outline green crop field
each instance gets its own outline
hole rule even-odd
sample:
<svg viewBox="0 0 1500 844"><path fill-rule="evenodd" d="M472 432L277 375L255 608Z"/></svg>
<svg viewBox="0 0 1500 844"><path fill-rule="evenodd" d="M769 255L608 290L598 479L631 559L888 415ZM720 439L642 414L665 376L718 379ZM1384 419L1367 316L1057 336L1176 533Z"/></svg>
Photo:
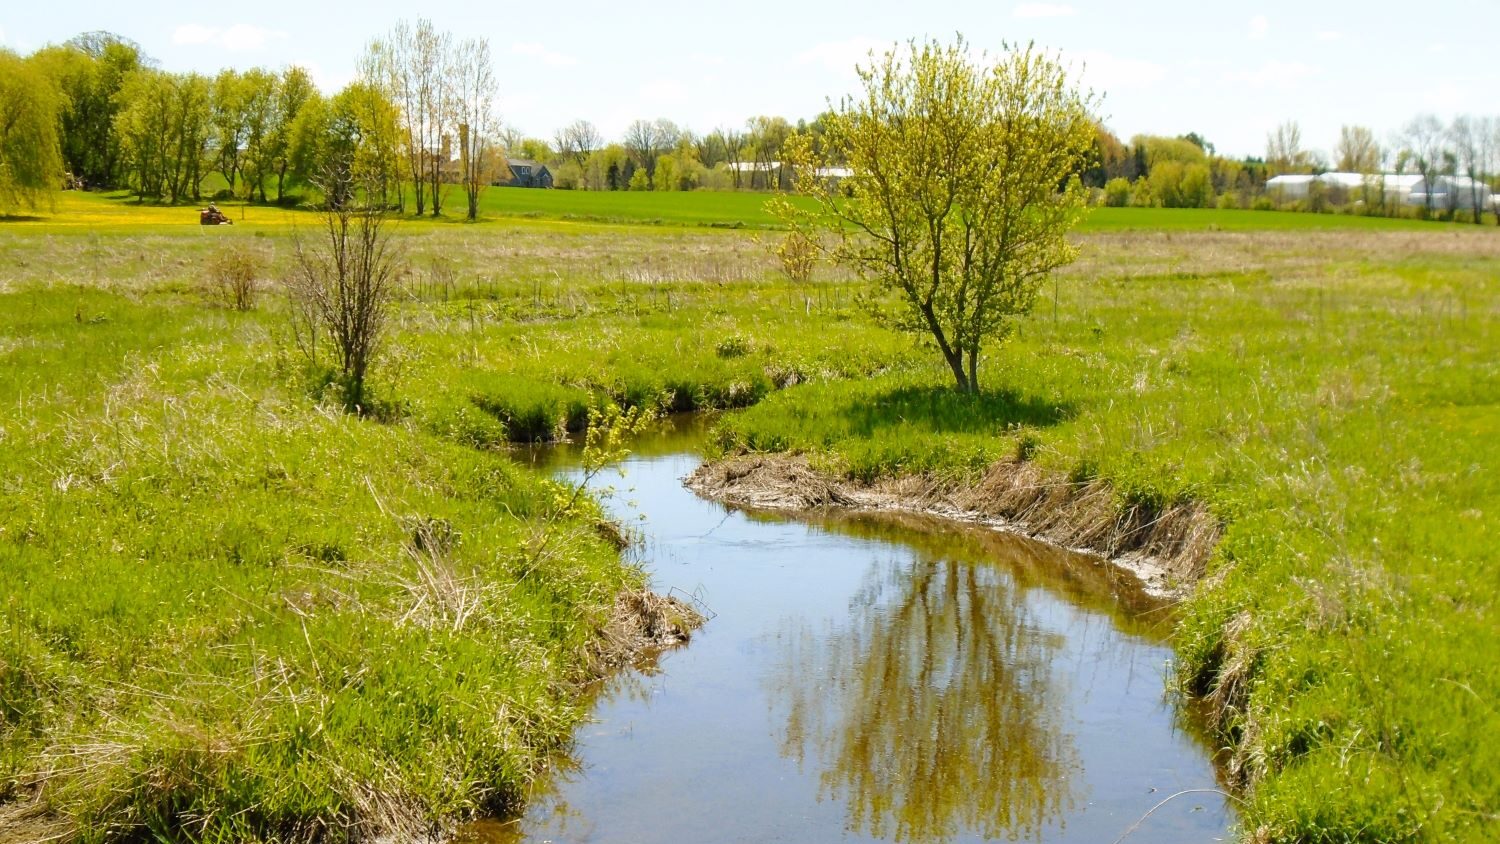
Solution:
<svg viewBox="0 0 1500 844"><path fill-rule="evenodd" d="M528 220L556 223L604 223L674 227L773 229L781 224L764 206L771 195L758 192L599 192L490 187L481 193L481 222ZM1130 231L1339 231L1452 230L1453 224L1406 219L1334 214L1206 209L1120 208L1093 208L1080 229L1085 232ZM51 206L7 222L12 226L40 226L59 229L117 227L126 232L145 225L196 226L198 216L191 206L139 205L126 193L105 194L68 192L56 194ZM310 212L233 201L218 203L236 223L260 226L289 226L308 218ZM466 200L457 188L449 190L442 219L422 218L421 223L460 223Z"/></svg>
<svg viewBox="0 0 1500 844"><path fill-rule="evenodd" d="M720 450L802 450L830 470L865 479L924 472L962 478L1019 452L1060 474L1109 482L1124 502L1200 501L1227 526L1207 577L1176 613L1180 689L1223 699L1218 729L1252 841L1493 841L1500 797L1496 600L1500 359L1500 240L1493 228L1270 212L1099 209L1077 237L1083 257L1055 279L1012 343L985 358L981 397L951 395L932 351L871 321L850 278L825 268L806 286L785 281L752 230L770 223L756 194L594 194L490 189L481 226L402 222L396 235L408 263L365 417L346 414L328 388L327 358L310 362L296 341L278 280L290 273L294 239L315 233L315 213L226 205L237 226L199 228L193 208L141 207L117 197L60 193L52 209L0 226L0 829L60 840L251 840L415 834L513 804L583 717L577 687L597 674L617 598L644 580L618 553L592 504L567 508L570 491L508 460L509 443L579 434L591 404L729 410L714 434ZM265 265L254 310L229 311L206 283L210 259L229 247L250 248Z"/></svg>

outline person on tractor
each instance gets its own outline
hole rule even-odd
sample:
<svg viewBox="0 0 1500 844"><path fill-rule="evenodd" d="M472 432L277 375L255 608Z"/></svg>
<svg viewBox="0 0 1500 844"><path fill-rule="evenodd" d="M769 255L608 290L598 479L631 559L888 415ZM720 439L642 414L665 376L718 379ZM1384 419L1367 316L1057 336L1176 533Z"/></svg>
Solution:
<svg viewBox="0 0 1500 844"><path fill-rule="evenodd" d="M207 209L200 211L200 223L203 225L219 225L232 224L232 220L219 210L215 204L211 203Z"/></svg>

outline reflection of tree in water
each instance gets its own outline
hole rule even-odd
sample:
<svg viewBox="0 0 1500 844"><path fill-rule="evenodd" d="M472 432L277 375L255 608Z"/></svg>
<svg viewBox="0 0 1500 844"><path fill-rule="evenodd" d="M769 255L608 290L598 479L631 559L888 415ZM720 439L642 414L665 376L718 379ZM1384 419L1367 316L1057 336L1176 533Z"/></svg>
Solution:
<svg viewBox="0 0 1500 844"><path fill-rule="evenodd" d="M849 627L819 638L809 630L791 640L786 660L774 680L791 706L783 752L802 763L809 755L823 766L821 791L848 802L850 826L873 836L911 842L946 840L964 831L990 838L1031 836L1072 802L1067 777L1077 755L1059 722L1061 707L1049 682L1048 663L1060 640L1029 625L1022 598L1010 580L994 568L954 561L928 559L875 575L857 600Z"/></svg>

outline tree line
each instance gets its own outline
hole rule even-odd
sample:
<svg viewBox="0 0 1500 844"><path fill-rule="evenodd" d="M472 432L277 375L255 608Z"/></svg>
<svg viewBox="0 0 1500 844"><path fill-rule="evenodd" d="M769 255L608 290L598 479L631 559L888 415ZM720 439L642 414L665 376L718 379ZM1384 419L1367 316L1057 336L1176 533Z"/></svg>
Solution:
<svg viewBox="0 0 1500 844"><path fill-rule="evenodd" d="M367 46L355 81L330 96L320 91L305 68L225 70L213 76L163 71L135 42L107 32L87 33L24 57L0 49L0 201L6 208L35 204L58 186L132 190L142 201L174 203L231 197L260 202L294 203L310 193L331 204L343 203L350 185L361 185L398 210L441 215L450 189L459 184L468 198L467 216L476 217L481 187L506 180L506 156L536 159L553 166L558 187L593 190L769 189L790 187L791 175L778 167L783 147L796 134L821 140L821 120L793 122L778 116L754 116L741 128L722 128L701 136L665 118L634 121L617 142L608 142L594 124L582 119L558 130L548 142L502 125L492 109L498 86L485 39L458 40L423 20L399 25ZM322 174L336 170L357 175L326 186Z"/></svg>
<svg viewBox="0 0 1500 844"><path fill-rule="evenodd" d="M1331 158L1304 145L1300 126L1294 121L1283 122L1268 133L1264 157L1229 158L1217 155L1213 144L1196 133L1175 137L1137 135L1127 145L1100 126L1095 144L1096 165L1084 174L1084 183L1100 190L1102 204L1113 206L1282 209L1321 212L1341 209L1353 213L1480 221L1500 177L1500 118L1459 115L1446 125L1431 114L1416 117L1382 143L1369 127L1342 125ZM1353 185L1317 180L1309 182L1305 193L1290 199L1266 189L1268 180L1281 175L1323 176L1331 172L1365 177ZM1418 203L1407 202L1392 177L1419 176L1425 188Z"/></svg>
<svg viewBox="0 0 1500 844"><path fill-rule="evenodd" d="M359 78L332 95L323 95L304 68L225 70L214 76L163 71L134 42L109 33L88 33L23 57L0 49L0 206L33 205L59 186L128 189L144 201L176 202L233 197L264 202L296 202L309 190L331 205L346 203L355 189L373 192L372 201L405 209L410 198L417 213L440 214L449 187L459 184L467 196L469 217L477 215L478 195L498 161L497 122L492 109L498 88L485 39L455 40L426 21L398 25L387 37L372 41L361 60Z"/></svg>
<svg viewBox="0 0 1500 844"><path fill-rule="evenodd" d="M824 150L830 111L808 121L765 114L700 135L665 118L636 120L612 143L587 119L570 123L543 140L501 123L492 108L499 87L485 39L458 40L423 20L401 23L366 47L354 82L326 96L301 67L220 71L217 75L164 72L132 41L106 32L87 33L24 57L0 49L0 209L35 204L59 184L131 190L143 201L174 203L232 197L263 202L347 202L356 185L376 201L401 211L440 216L455 184L467 198L466 216L476 218L481 188L507 180L506 157L548 163L555 187L584 190L791 189L796 175L782 165L790 146L805 143L830 167L846 164ZM1368 127L1343 126L1331 160L1303 145L1299 126L1290 121L1269 132L1265 157L1227 158L1196 132L1176 137L1136 135L1127 144L1097 122L1092 157L1073 173L1101 204L1174 207L1349 209L1369 213L1457 217L1466 209L1451 190L1440 203L1434 190L1414 209L1380 186L1352 191L1320 185L1290 203L1264 189L1274 175L1327 172L1417 174L1429 185L1461 176L1490 190L1500 169L1500 119L1460 116L1447 125L1425 114L1381 144ZM1483 208L1475 200L1467 216L1477 221ZM328 179L329 172L353 173L353 178Z"/></svg>

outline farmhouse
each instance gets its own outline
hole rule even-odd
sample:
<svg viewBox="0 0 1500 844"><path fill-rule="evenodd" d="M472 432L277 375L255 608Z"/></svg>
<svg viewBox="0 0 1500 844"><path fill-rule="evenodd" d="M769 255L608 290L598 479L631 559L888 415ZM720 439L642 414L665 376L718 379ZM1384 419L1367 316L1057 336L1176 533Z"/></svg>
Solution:
<svg viewBox="0 0 1500 844"><path fill-rule="evenodd" d="M526 159L506 159L506 163L511 175L508 181L502 180L494 183L499 186L538 188L553 188L553 176L545 164Z"/></svg>

